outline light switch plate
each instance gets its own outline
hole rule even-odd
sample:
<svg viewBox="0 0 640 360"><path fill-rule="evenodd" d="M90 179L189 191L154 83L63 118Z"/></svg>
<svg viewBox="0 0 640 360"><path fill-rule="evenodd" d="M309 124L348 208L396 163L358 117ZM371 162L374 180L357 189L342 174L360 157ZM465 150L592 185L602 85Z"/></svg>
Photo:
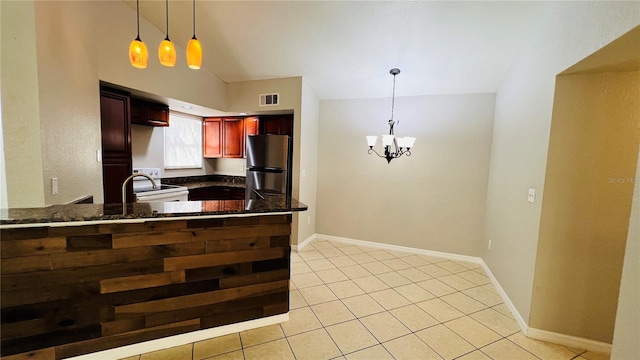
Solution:
<svg viewBox="0 0 640 360"><path fill-rule="evenodd" d="M533 203L535 202L535 198L536 190L533 188L529 188L528 193L528 199L527 197L528 202Z"/></svg>
<svg viewBox="0 0 640 360"><path fill-rule="evenodd" d="M59 193L58 182L58 178L54 177L52 178L51 179L51 191L52 195L56 195Z"/></svg>

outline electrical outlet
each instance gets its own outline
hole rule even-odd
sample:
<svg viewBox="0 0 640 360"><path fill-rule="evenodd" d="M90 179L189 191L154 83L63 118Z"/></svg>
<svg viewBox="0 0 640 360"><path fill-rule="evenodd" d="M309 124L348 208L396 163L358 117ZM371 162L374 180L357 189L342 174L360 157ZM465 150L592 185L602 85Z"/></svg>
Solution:
<svg viewBox="0 0 640 360"><path fill-rule="evenodd" d="M488 250L491 250L492 246L492 241L490 238L488 241Z"/></svg>
<svg viewBox="0 0 640 360"><path fill-rule="evenodd" d="M244 172L245 170L245 166L246 165L242 164L240 166L240 172Z"/></svg>
<svg viewBox="0 0 640 360"><path fill-rule="evenodd" d="M536 190L533 188L529 188L528 192L528 196L527 201L531 203L534 203L535 201Z"/></svg>
<svg viewBox="0 0 640 360"><path fill-rule="evenodd" d="M308 216L307 221L308 225L309 224L311 223L311 219L310 216Z"/></svg>
<svg viewBox="0 0 640 360"><path fill-rule="evenodd" d="M51 178L51 193L52 195L56 195L59 193L58 182L58 178L54 177L55 178Z"/></svg>

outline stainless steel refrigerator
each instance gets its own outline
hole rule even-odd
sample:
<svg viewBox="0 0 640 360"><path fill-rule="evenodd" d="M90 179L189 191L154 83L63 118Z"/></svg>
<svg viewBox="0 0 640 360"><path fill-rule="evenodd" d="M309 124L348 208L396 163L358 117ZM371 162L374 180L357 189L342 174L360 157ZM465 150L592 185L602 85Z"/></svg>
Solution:
<svg viewBox="0 0 640 360"><path fill-rule="evenodd" d="M246 147L247 154L246 177L246 182L245 199L249 208L253 200L264 199L270 196L280 196L285 195L290 198L291 192L291 158L290 154L291 144L291 137L284 135L248 135Z"/></svg>

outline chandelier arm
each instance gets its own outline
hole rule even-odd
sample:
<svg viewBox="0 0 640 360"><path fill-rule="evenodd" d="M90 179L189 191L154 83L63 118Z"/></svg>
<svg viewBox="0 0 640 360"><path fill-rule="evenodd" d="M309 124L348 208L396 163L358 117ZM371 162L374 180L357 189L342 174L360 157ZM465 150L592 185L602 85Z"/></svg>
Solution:
<svg viewBox="0 0 640 360"><path fill-rule="evenodd" d="M372 152L376 154L377 156L382 158L386 158L386 156L380 155L375 149L371 148L369 149L368 150L368 154L371 154Z"/></svg>

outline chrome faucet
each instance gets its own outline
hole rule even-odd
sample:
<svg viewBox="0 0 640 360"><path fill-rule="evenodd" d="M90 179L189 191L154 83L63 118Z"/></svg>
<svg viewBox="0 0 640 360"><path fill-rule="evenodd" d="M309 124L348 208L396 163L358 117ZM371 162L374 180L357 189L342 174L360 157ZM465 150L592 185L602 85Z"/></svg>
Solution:
<svg viewBox="0 0 640 360"><path fill-rule="evenodd" d="M123 183L122 188L122 197L123 209L123 213L126 214L126 186L129 181L135 177L142 176L148 178L152 183L153 189L157 189L158 188L157 184L153 178L149 175L144 173L135 173L126 178Z"/></svg>

